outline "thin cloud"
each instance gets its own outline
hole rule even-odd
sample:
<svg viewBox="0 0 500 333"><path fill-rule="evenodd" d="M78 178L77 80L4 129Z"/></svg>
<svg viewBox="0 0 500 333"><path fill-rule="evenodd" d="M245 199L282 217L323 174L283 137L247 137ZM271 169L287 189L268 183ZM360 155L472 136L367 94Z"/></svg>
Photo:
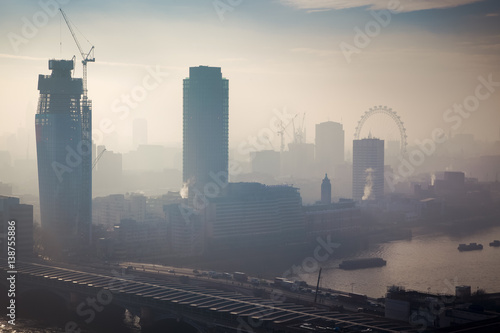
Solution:
<svg viewBox="0 0 500 333"><path fill-rule="evenodd" d="M370 10L378 10L387 8L388 2L377 0L280 0L282 4L298 9L309 11L307 12L326 10L339 10L351 8L365 7ZM440 9L456 7L479 2L486 0L417 0L399 0L400 5L397 11L406 12L418 11L432 9Z"/></svg>
<svg viewBox="0 0 500 333"><path fill-rule="evenodd" d="M45 61L48 59L44 58L36 57L24 56L8 54L4 54L0 53L0 58L14 59L18 60L22 60L39 61Z"/></svg>
<svg viewBox="0 0 500 333"><path fill-rule="evenodd" d="M295 48L291 50L291 51L295 53L303 53L312 55L321 56L321 57L334 55L337 52L329 50L316 49L310 48Z"/></svg>
<svg viewBox="0 0 500 333"><path fill-rule="evenodd" d="M110 66L129 67L138 67L143 68L156 67L152 64L128 63L100 61L95 63L98 65ZM0 53L0 58L19 60L36 61L46 61L50 58L33 57L29 56L24 56L9 54L4 54ZM174 66L155 66L157 67L163 69L171 69L173 68L178 69ZM79 62L79 59L77 57L76 62Z"/></svg>
<svg viewBox="0 0 500 333"><path fill-rule="evenodd" d="M174 68L176 67L170 66L163 66L151 64L130 63L117 62L97 61L96 61L96 64L100 65L109 66L128 67L136 67L143 68L156 67L164 69L169 69Z"/></svg>
<svg viewBox="0 0 500 333"><path fill-rule="evenodd" d="M235 57L231 58L220 58L219 61L224 62L243 62L248 61L248 59L243 57Z"/></svg>

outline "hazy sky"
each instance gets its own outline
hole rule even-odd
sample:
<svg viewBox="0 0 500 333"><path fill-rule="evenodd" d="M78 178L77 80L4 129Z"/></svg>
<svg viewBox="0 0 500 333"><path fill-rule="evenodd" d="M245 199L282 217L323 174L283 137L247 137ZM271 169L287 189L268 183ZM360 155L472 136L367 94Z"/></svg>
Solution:
<svg viewBox="0 0 500 333"><path fill-rule="evenodd" d="M105 133L98 139L112 149L124 152L130 150L132 121L136 118L148 118L150 143L180 143L182 139L182 79L187 77L189 66L207 65L220 67L230 86L230 147L236 147L269 126L276 110L305 114L308 142L314 142L314 124L329 120L343 122L346 135L346 145L350 147L356 123L364 112L374 105L386 105L394 109L405 123L409 141L428 138L436 126L455 133L474 133L478 139L498 140L500 131L500 85L480 88L481 99L476 111L462 115L445 111L456 103L473 102L480 76L500 83L500 2L496 0L196 0L144 1L118 0L96 1L58 0L68 17L95 47L96 63L89 63L89 96L93 101L93 127L96 134L109 127L100 124L103 119L115 129L112 133ZM47 59L81 57L61 16L55 9L56 0L26 1L0 0L0 113L0 139L4 141L9 133L16 133L19 127L26 127L26 133L32 133L38 95L37 82L39 74L49 74ZM82 35L77 35L86 52L91 47ZM75 76L82 77L82 66L79 60ZM123 95L136 95L126 104ZM279 149L278 136L273 139L274 148ZM388 121L373 126L391 126ZM389 13L386 8L398 10Z"/></svg>

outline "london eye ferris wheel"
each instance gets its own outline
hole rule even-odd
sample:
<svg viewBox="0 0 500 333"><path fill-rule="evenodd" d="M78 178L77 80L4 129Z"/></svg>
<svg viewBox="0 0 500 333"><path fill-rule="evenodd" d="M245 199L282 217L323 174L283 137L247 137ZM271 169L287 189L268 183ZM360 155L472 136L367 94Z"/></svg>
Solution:
<svg viewBox="0 0 500 333"><path fill-rule="evenodd" d="M364 112L359 121L355 130L354 139L357 140L370 137L373 137L385 140L389 146L395 147L397 151L400 155L406 155L407 139L406 130L403 122L398 114L392 109L385 106L375 106Z"/></svg>

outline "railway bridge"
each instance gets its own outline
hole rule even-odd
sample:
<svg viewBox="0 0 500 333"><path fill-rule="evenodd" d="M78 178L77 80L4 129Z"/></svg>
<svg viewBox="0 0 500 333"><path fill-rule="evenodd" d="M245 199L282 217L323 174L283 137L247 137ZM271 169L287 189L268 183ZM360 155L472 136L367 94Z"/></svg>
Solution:
<svg viewBox="0 0 500 333"><path fill-rule="evenodd" d="M114 270L108 273L67 266L61 267L49 264L30 262L18 262L16 266L16 292L20 297L31 294L39 298L51 296L64 304L71 315L65 326L66 332L75 332L91 322L108 309L114 308L140 318L140 325L145 331L163 321L172 321L190 326L194 332L303 332L318 331L330 332L337 327L342 328L344 332L417 332L406 324L358 313L341 313L285 302L279 299L265 299L191 285L145 277ZM1 261L0 266L5 274L9 272L6 261ZM6 279L2 279L2 283L6 284Z"/></svg>

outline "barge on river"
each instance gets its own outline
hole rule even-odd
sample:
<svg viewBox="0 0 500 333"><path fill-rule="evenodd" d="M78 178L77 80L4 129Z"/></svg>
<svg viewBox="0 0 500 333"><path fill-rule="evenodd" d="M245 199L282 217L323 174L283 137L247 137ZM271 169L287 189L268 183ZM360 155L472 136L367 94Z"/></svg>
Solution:
<svg viewBox="0 0 500 333"><path fill-rule="evenodd" d="M339 264L339 268L348 270L365 268L378 267L385 266L387 262L384 259L380 258L359 258L361 259L345 260Z"/></svg>

